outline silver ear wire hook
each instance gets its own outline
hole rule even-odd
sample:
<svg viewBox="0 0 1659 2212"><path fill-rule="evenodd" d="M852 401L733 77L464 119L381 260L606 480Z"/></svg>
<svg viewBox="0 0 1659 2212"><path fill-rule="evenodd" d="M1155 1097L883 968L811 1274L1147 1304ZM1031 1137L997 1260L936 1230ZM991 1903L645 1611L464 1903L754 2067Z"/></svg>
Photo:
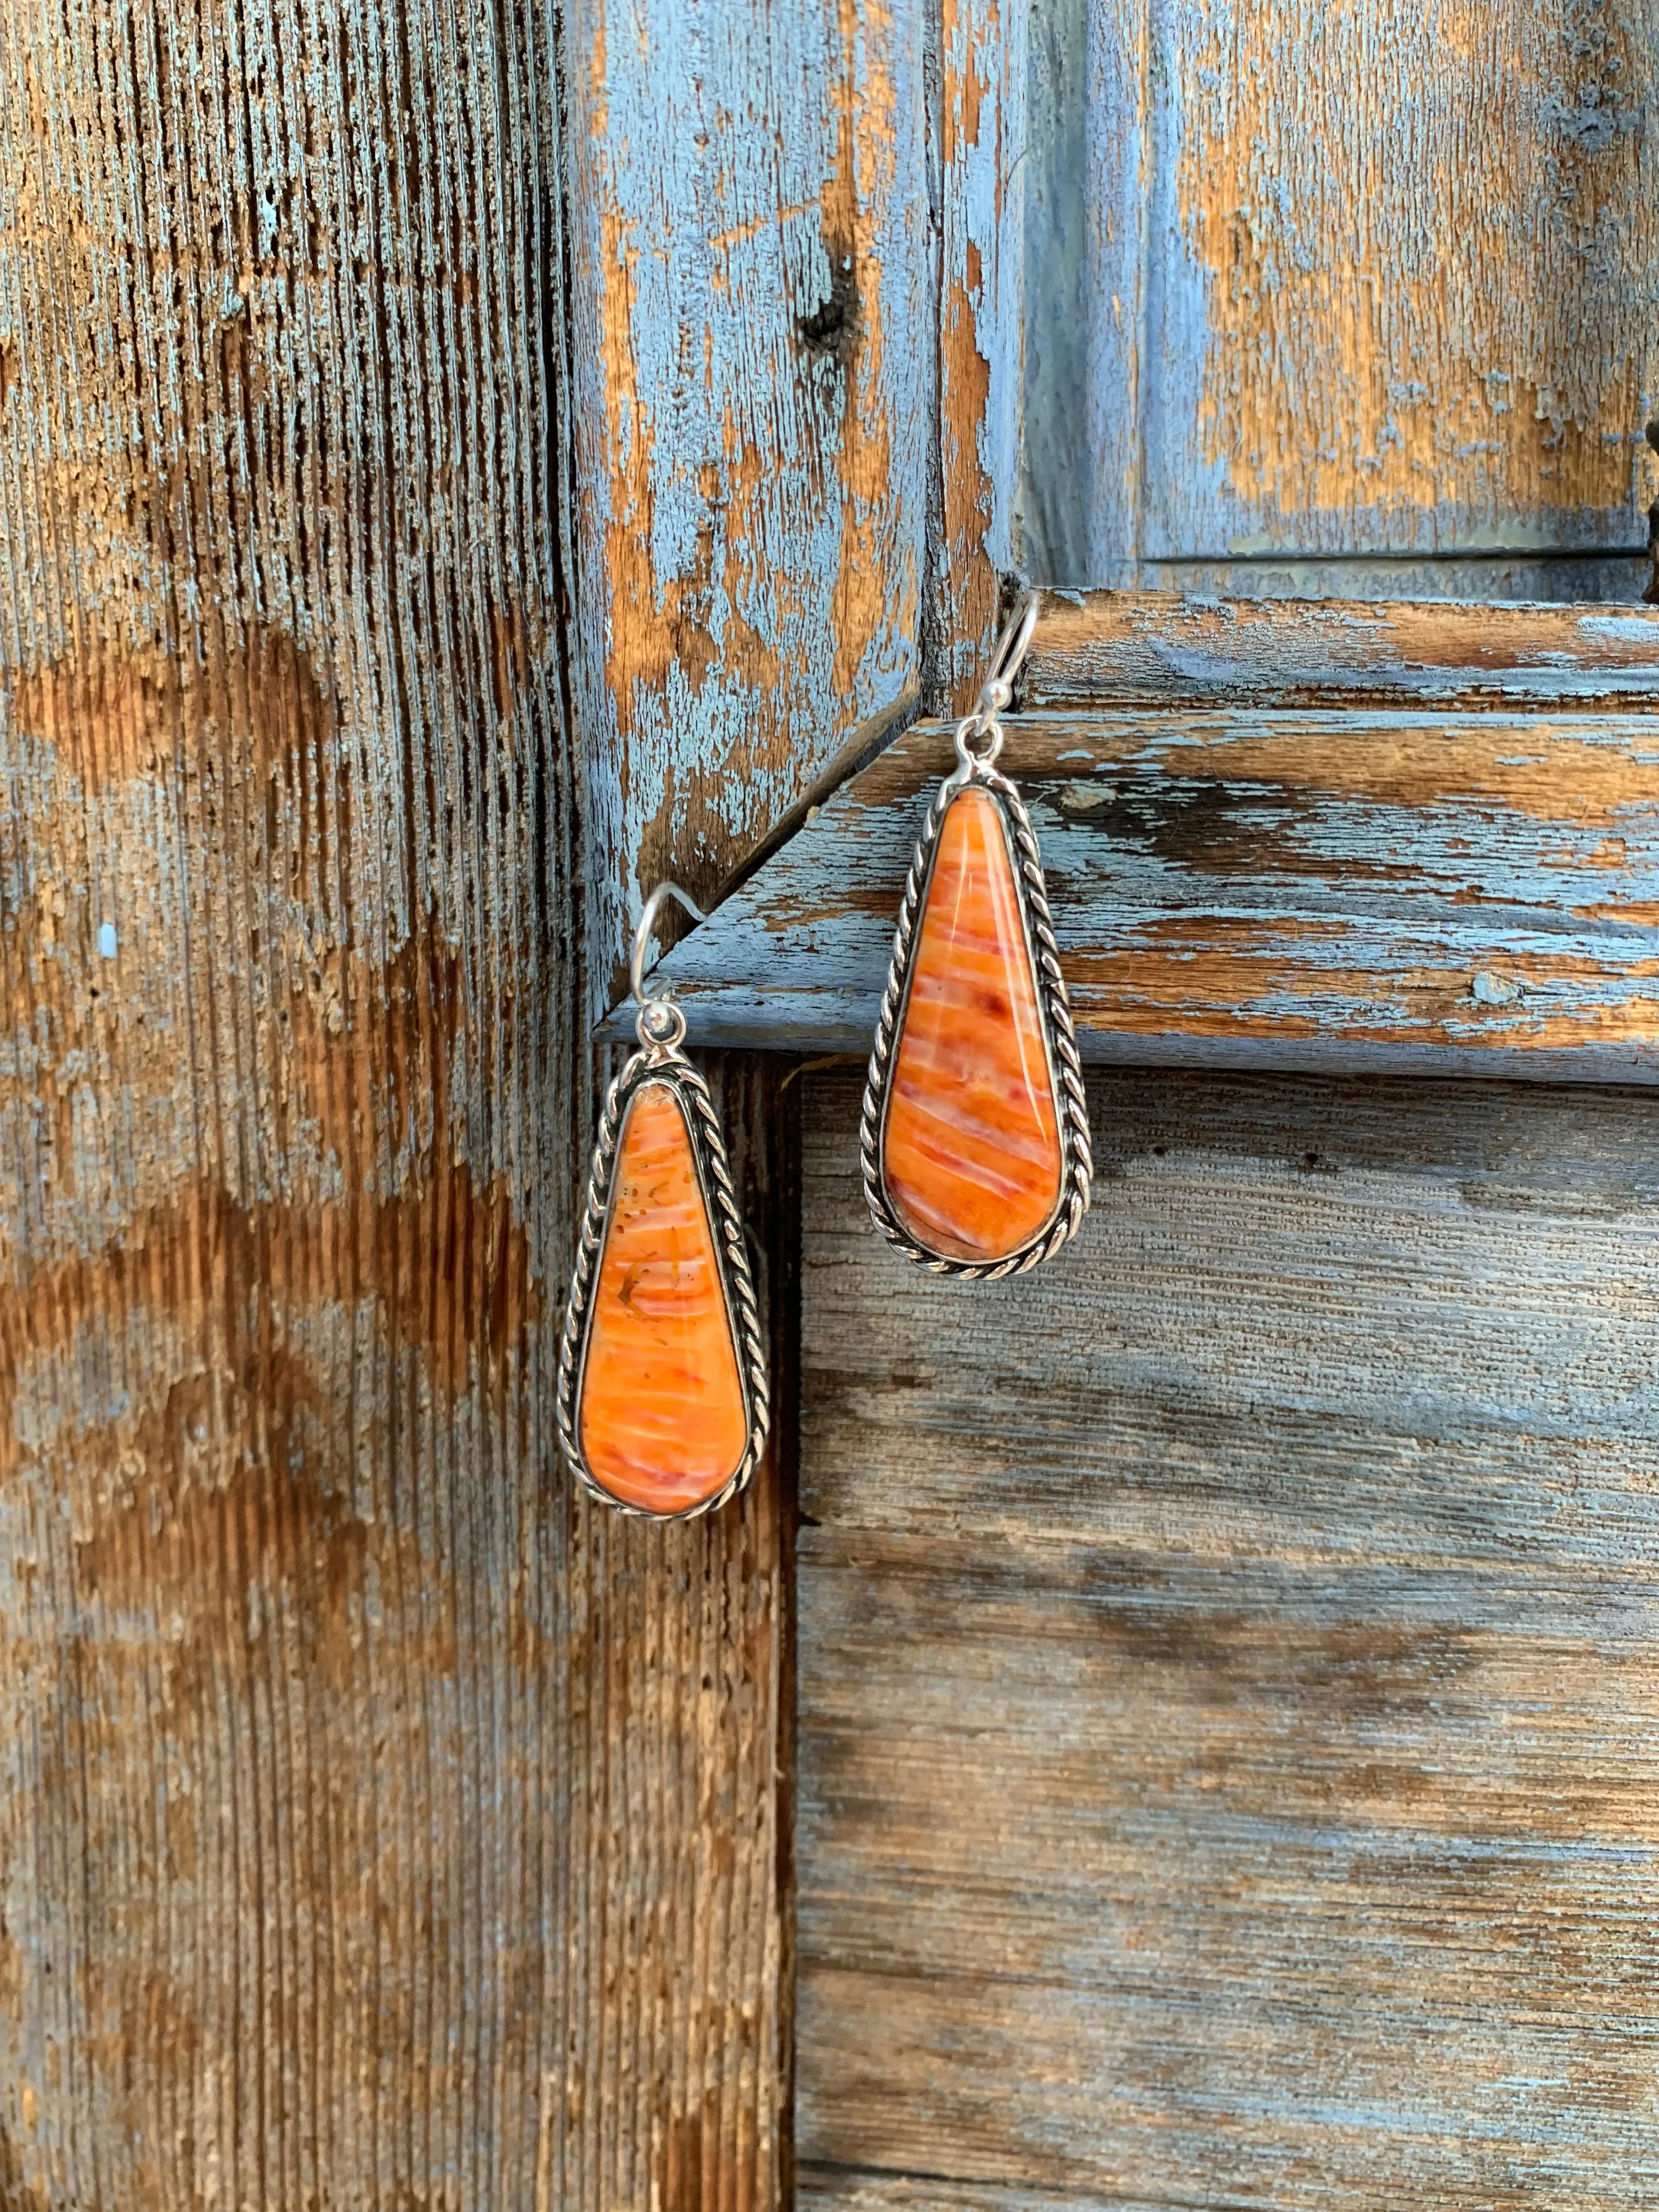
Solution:
<svg viewBox="0 0 1659 2212"><path fill-rule="evenodd" d="M657 915L666 901L672 898L699 924L708 917L681 886L670 881L659 884L647 898L633 939L629 969L631 991L637 1006L636 1033L641 1046L671 1051L681 1043L687 1030L684 1013L672 1000L672 986L665 981L649 986L646 962Z"/></svg>
<svg viewBox="0 0 1659 2212"><path fill-rule="evenodd" d="M981 695L982 701L995 687L1002 695L999 705L1005 708L1011 701L1013 681L1028 654L1039 614L1039 596L1034 592L1025 593L1002 633L994 649Z"/></svg>
<svg viewBox="0 0 1659 2212"><path fill-rule="evenodd" d="M1036 592L1026 592L1000 637L992 655L975 710L960 722L955 735L956 751L963 770L970 771L976 762L988 766L996 760L1005 741L1000 717L1012 702L1014 680L1028 653L1038 618L1040 602ZM974 751L974 741L983 737L990 741L982 751Z"/></svg>

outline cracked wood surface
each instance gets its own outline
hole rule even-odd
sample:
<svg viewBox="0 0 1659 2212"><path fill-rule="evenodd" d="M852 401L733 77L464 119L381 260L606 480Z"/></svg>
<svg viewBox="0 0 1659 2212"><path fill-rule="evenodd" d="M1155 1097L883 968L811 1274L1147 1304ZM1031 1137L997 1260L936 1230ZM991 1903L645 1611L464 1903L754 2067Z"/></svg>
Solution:
<svg viewBox="0 0 1659 2212"><path fill-rule="evenodd" d="M1042 711L1143 705L1279 706L1519 709L1549 707L1645 713L1659 697L1659 610L1570 604L1461 604L1448 601L1237 600L1156 592L1105 591L1091 593L1045 592L1019 690L1024 708Z"/></svg>
<svg viewBox="0 0 1659 2212"><path fill-rule="evenodd" d="M1251 2203L1285 2212L1650 2203L1659 2163L1651 2077L1657 2011L1647 1941L1659 1887L1659 1444L1653 1415L1659 1198L1649 1098L1629 1092L1100 1073L1089 1084L1098 1171L1092 1212L1066 1255L992 1299L900 1263L872 1230L858 1177L859 1076L852 1070L805 1079L802 1525L799 1555L798 2155L811 2212L1114 2212L1148 2204Z"/></svg>
<svg viewBox="0 0 1659 2212"><path fill-rule="evenodd" d="M702 902L830 763L850 731L918 690L927 596L938 319L928 232L927 38L923 9L708 5L653 12L650 34L607 0L577 0L568 25L574 363L573 393L580 703L594 745L589 929L613 959L652 885L673 877Z"/></svg>
<svg viewBox="0 0 1659 2212"><path fill-rule="evenodd" d="M547 1478L554 1334L584 1066L570 896L578 824L559 638L552 55L527 15L204 9L12 9L0 46L0 334L9 372L0 426L0 872L6 1006L0 1460L0 2196L40 2207L532 2203L539 2166L562 2171L599 1963L566 1939L605 1847L606 1548Z"/></svg>
<svg viewBox="0 0 1659 2212"><path fill-rule="evenodd" d="M1025 120L1030 8L1021 0L939 0L942 186L940 204L937 492L938 573L933 612L936 658L933 689L941 711L965 712L974 701L999 626L1000 578L1020 565L1021 548L1015 507L1023 428Z"/></svg>

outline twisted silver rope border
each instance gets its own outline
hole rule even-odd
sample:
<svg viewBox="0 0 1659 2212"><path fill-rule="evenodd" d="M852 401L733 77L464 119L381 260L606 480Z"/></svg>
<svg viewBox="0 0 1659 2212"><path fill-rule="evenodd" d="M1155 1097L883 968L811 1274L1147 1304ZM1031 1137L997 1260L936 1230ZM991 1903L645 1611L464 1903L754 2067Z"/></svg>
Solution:
<svg viewBox="0 0 1659 2212"><path fill-rule="evenodd" d="M764 1344L744 1235L718 1116L703 1076L672 1046L648 1047L633 1054L609 1087L596 1141L562 1336L556 1410L561 1452L587 1493L611 1510L631 1517L661 1522L690 1522L718 1510L747 1487L763 1450L769 1425L769 1386ZM709 1215L723 1296L736 1335L748 1438L744 1455L729 1482L708 1499L677 1512L657 1513L620 1499L605 1487L586 1463L577 1435L576 1414L591 1296L611 1208L617 1144L627 1104L635 1091L647 1080L665 1081L684 1107L695 1168Z"/></svg>
<svg viewBox="0 0 1659 2212"><path fill-rule="evenodd" d="M915 850L899 915L892 957L868 1069L859 1143L865 1193L877 1226L901 1255L935 1274L994 1281L1028 1271L1051 1255L1077 1231L1090 1205L1092 1170L1091 1142L1075 1030L1053 929L1036 836L1015 785L982 757L940 784ZM1017 854L1016 887L1034 959L1046 1053L1064 1124L1066 1165L1057 1212L1036 1237L1015 1253L995 1263L969 1263L940 1255L917 1243L898 1221L887 1199L881 1170L881 1139L900 1016L908 992L917 922L945 812L957 797L976 782L994 793L1012 830Z"/></svg>

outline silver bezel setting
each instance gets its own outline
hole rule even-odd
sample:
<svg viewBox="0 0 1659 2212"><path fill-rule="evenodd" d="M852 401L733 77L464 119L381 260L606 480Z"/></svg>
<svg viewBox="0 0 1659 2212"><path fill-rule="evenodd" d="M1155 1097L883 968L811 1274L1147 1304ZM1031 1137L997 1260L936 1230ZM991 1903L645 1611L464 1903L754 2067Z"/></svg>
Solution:
<svg viewBox="0 0 1659 2212"><path fill-rule="evenodd" d="M769 1395L766 1357L751 1271L719 1120L704 1079L678 1048L677 1041L647 1043L631 1057L609 1087L596 1143L561 1345L557 1389L557 1423L561 1450L586 1492L614 1511L649 1521L684 1522L716 1510L745 1489L759 1462L769 1425ZM618 1145L628 1108L637 1092L650 1083L664 1083L674 1091L681 1109L711 1231L718 1273L737 1356L747 1437L744 1455L730 1480L711 1497L680 1511L659 1513L618 1498L587 1465L580 1443L578 1416L590 1331L592 1294L614 1204Z"/></svg>
<svg viewBox="0 0 1659 2212"><path fill-rule="evenodd" d="M865 1191L873 1218L884 1237L903 1257L936 1274L990 1281L1026 1272L1050 1256L1075 1232L1089 1206L1092 1165L1086 1105L1073 1018L1053 931L1036 833L1015 786L985 757L971 757L939 788L915 848L896 931L894 951L869 1066L860 1128L860 1156ZM995 801L1010 858L1036 991L1047 1060L1061 1133L1063 1175L1054 1211L1041 1231L1015 1252L995 1262L969 1262L931 1250L900 1222L886 1192L884 1146L896 1051L912 983L919 929L945 814L955 799L975 785L987 791Z"/></svg>

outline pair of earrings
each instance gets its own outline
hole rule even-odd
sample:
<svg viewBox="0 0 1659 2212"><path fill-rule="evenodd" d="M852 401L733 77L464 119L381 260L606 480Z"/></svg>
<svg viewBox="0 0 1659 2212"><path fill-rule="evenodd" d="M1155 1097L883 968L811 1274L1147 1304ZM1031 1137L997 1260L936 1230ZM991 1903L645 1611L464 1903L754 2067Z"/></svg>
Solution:
<svg viewBox="0 0 1659 2212"><path fill-rule="evenodd" d="M957 766L934 798L909 871L866 1088L860 1140L865 1191L878 1226L903 1256L937 1273L994 1280L1036 1266L1076 1231L1090 1202L1091 1144L1078 1048L1047 902L1036 836L1014 784L997 769L1013 682L1036 629L1036 599L1029 598L1000 639L975 709L956 729ZM669 896L703 918L677 885L662 884L645 903L630 964L639 1048L609 1089L599 1134L561 1349L557 1412L562 1449L580 1480L605 1503L657 1519L684 1519L714 1510L743 1488L760 1459L769 1421L767 1367L753 1281L719 1122L706 1085L683 1052L685 1016L643 970L655 915Z"/></svg>

